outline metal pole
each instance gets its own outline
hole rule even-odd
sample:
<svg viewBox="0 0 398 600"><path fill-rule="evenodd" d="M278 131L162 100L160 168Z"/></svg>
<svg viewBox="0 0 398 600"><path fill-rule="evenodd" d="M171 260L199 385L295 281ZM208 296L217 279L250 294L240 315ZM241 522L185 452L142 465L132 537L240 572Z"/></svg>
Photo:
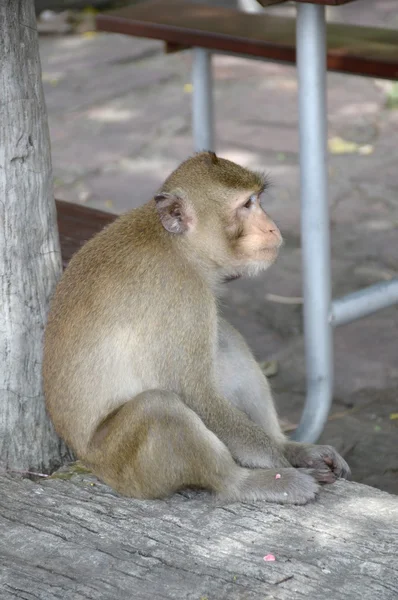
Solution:
<svg viewBox="0 0 398 600"><path fill-rule="evenodd" d="M332 330L329 321L331 298L331 289L329 223L327 187L327 120L326 97L326 27L324 6L298 3L297 8L297 19L296 30L299 114L301 188L301 227L304 309L304 330L307 373L307 396L302 418L293 438L300 441L315 442L322 431L330 410L333 384Z"/></svg>
<svg viewBox="0 0 398 600"><path fill-rule="evenodd" d="M390 281L381 282L367 288L352 293L333 301L331 310L330 319L332 326L339 326L368 315L379 310L398 303L398 278Z"/></svg>
<svg viewBox="0 0 398 600"><path fill-rule="evenodd" d="M213 97L212 90L213 84L212 79L211 54L209 50L201 48L193 48L193 104L192 108L194 147L196 151L209 150L214 152L214 142L213 135L214 131L213 118Z"/></svg>

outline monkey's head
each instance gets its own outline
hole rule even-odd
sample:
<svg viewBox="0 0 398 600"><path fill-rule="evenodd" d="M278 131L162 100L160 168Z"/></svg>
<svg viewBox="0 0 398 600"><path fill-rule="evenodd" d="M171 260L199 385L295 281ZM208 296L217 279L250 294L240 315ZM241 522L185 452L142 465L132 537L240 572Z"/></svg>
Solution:
<svg viewBox="0 0 398 600"><path fill-rule="evenodd" d="M177 243L196 255L199 260L206 263L223 278L244 274L254 274L269 267L275 260L282 242L282 238L278 228L265 212L261 203L261 197L267 186L267 181L264 176L244 168L228 160L223 159L210 152L202 152L182 163L167 179L155 198L156 208L163 228L174 237Z"/></svg>

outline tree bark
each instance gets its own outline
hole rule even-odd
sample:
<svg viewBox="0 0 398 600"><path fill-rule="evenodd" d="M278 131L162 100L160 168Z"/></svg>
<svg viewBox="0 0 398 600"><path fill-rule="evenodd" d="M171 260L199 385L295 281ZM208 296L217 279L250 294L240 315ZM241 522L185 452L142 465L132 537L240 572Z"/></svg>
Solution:
<svg viewBox="0 0 398 600"><path fill-rule="evenodd" d="M0 248L0 469L40 470L47 472L61 463L68 452L55 433L45 411L41 380L42 340L49 300L61 271L61 259L53 193L49 133L41 79L41 70L33 0L0 0Z"/></svg>

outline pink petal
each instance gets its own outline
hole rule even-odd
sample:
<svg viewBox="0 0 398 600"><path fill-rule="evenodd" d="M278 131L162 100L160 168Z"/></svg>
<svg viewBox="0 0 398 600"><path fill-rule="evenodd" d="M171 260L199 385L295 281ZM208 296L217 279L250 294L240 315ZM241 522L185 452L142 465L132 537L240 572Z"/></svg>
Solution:
<svg viewBox="0 0 398 600"><path fill-rule="evenodd" d="M273 554L269 554L265 556L264 557L264 561L268 562L269 561L274 561L276 560L274 555Z"/></svg>
<svg viewBox="0 0 398 600"><path fill-rule="evenodd" d="M280 479L281 477L281 476L279 473L275 475L275 479Z"/></svg>

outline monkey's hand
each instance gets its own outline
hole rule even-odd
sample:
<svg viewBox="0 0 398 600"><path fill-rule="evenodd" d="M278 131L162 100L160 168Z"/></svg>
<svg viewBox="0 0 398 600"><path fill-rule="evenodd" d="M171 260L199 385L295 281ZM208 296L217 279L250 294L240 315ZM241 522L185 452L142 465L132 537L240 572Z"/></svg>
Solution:
<svg viewBox="0 0 398 600"><path fill-rule="evenodd" d="M324 445L317 445L293 442L287 442L285 448L285 456L294 467L301 468L308 468L313 469L321 474L324 473L324 477L319 477L319 481L326 483L331 483L338 478L349 479L351 474L350 468L346 462L332 446Z"/></svg>

